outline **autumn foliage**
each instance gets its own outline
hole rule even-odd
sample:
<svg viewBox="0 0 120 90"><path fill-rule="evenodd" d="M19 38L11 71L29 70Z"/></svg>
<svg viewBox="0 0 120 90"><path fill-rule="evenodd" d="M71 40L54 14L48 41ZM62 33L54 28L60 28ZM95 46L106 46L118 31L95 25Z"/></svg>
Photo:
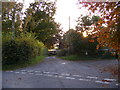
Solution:
<svg viewBox="0 0 120 90"><path fill-rule="evenodd" d="M120 54L120 4L115 2L86 2L82 3L84 2L79 2L81 5L89 9L90 14L93 13L98 13L98 15L99 15L101 19L99 19L99 21L95 24L94 25L94 30L92 32L95 38L96 37L97 37L99 44L99 46L107 46L111 48L111 49L115 49L118 54Z"/></svg>

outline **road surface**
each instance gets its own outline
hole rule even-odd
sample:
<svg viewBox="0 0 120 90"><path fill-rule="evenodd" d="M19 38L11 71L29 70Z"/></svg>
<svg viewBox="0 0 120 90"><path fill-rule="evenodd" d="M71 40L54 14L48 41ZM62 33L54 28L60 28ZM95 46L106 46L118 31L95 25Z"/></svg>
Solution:
<svg viewBox="0 0 120 90"><path fill-rule="evenodd" d="M117 64L117 61L115 60L108 60L90 61L69 61L60 59L54 56L49 56L51 57L46 57L42 63L32 66L15 70L13 71L4 71L2 75L3 75L2 87L5 88L118 88L118 85L117 78L112 76L109 72L101 72L101 69L106 66L111 64Z"/></svg>

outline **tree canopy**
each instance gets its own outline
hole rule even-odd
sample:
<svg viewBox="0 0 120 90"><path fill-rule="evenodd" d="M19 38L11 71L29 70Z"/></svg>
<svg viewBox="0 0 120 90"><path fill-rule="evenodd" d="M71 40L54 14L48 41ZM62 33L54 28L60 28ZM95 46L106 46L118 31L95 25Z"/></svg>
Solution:
<svg viewBox="0 0 120 90"><path fill-rule="evenodd" d="M23 3L11 2L3 2L2 5L3 5L2 12L2 28L4 32L12 32L12 35L16 36L19 35L20 32L25 32L23 33L30 32L35 33L36 38L40 41L42 41L45 45L45 46L49 48L53 48L54 44L58 42L60 37L61 30L60 28L60 24L56 23L54 19L54 17L56 10L56 2L40 1L42 2L38 2L32 3L30 4L29 9L28 7L24 13L22 11L23 7ZM19 33L15 33L19 31Z"/></svg>
<svg viewBox="0 0 120 90"><path fill-rule="evenodd" d="M5 31L9 32L7 31L11 32L12 28L12 23L14 22L15 23L14 27L15 25L15 31L16 31L20 30L21 26L20 28L22 22L21 17L22 13L23 5L22 3L10 2L2 2L2 30ZM14 18L14 21L13 20Z"/></svg>
<svg viewBox="0 0 120 90"><path fill-rule="evenodd" d="M89 41L93 38L91 37L93 36L89 35L86 37L84 37L82 32L78 32L77 30L70 29L70 30L66 32L63 36L62 45L63 43L63 48L68 48L68 52L71 54L85 54L85 52L88 52L90 54L95 54L96 50L96 47L98 43L97 42L95 38L94 41L95 42Z"/></svg>
<svg viewBox="0 0 120 90"><path fill-rule="evenodd" d="M88 8L89 12L92 13L98 12L97 13L99 14L100 18L99 20L95 26L93 31L92 32L96 38L97 37L98 37L97 39L99 43L100 46L106 46L111 47L111 48L116 50L118 54L119 53L120 55L120 35L119 37L120 33L120 10L119 3L113 2L80 2L79 3L83 5L81 6Z"/></svg>
<svg viewBox="0 0 120 90"><path fill-rule="evenodd" d="M42 1L44 2L39 2L31 3L29 7L26 11L25 14L26 15L24 19L23 27L23 31L31 32L35 33L36 36L38 40L42 41L48 48L52 48L54 44L58 41L59 37L57 36L61 36L59 34L61 30L59 28L59 24L54 21L54 15L56 10L56 6L55 2L46 2Z"/></svg>
<svg viewBox="0 0 120 90"><path fill-rule="evenodd" d="M77 23L76 30L82 32L82 33L85 32L88 34L92 32L91 31L93 27L93 25L97 23L100 18L101 17L93 15L92 17L91 17L87 15L86 16L80 15L82 16L78 17Z"/></svg>

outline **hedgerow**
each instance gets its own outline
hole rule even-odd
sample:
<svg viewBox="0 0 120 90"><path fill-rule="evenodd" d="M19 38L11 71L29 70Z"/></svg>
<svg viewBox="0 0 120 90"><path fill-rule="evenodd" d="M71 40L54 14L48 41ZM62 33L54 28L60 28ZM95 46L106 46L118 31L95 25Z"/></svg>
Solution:
<svg viewBox="0 0 120 90"><path fill-rule="evenodd" d="M45 47L43 43L38 41L33 33L29 33L28 32L24 33L21 33L17 36L14 37L14 39L12 39L12 34L10 33L3 33L2 36L2 64L5 65L17 64L24 63L29 60L37 56L39 56L43 54L43 50Z"/></svg>

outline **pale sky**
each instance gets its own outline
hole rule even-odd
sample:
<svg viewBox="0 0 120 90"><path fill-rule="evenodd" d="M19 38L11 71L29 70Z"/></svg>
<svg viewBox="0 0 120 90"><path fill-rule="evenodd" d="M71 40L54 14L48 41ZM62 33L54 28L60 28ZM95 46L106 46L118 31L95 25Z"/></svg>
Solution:
<svg viewBox="0 0 120 90"><path fill-rule="evenodd" d="M79 0L57 0L57 9L55 17L55 20L60 23L61 23L61 27L63 27L63 30L66 31L69 29L69 15L70 17L70 27L74 29L76 24L78 24L76 22L77 18L81 15L79 14L86 14L85 9L82 9L80 10L77 4L78 2L77 1Z"/></svg>
<svg viewBox="0 0 120 90"><path fill-rule="evenodd" d="M76 21L77 19L81 14L86 15L87 13L88 12L84 9L79 9L78 4L77 6L78 1L77 3L78 0L57 0L57 8L55 16L55 21L61 24L61 28L63 28L63 31L67 31L69 28L69 15L70 17L70 27L74 29L75 29L75 25L77 24ZM33 0L26 0L24 1L25 7L26 8L28 8L30 2L31 3L35 1ZM54 0L46 0L49 1L56 1ZM22 1L24 0L19 0Z"/></svg>

